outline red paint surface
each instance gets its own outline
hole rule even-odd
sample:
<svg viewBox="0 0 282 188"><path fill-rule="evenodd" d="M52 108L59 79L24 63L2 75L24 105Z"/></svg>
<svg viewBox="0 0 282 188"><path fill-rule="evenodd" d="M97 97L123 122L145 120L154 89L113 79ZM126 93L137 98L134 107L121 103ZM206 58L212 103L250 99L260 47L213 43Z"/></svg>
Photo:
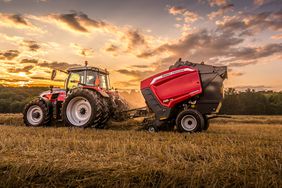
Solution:
<svg viewBox="0 0 282 188"><path fill-rule="evenodd" d="M162 105L171 108L177 104L177 103L181 102L201 93L202 93L202 88L199 74L198 70L192 68L187 66L182 67L173 69L162 72L146 79L141 82L141 89L150 88L157 98ZM168 76L159 79L154 82L153 80L158 77L164 75L168 75ZM187 71L179 72L176 71L181 71L185 69L190 69ZM169 74L173 72L177 72L177 73L170 75Z"/></svg>

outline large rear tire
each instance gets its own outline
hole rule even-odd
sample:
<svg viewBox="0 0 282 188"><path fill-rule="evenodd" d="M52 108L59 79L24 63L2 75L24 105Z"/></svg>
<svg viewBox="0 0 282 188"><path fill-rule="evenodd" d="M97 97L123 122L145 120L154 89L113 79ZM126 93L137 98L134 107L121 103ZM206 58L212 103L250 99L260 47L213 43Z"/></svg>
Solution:
<svg viewBox="0 0 282 188"><path fill-rule="evenodd" d="M69 126L79 127L84 128L92 126L96 127L100 122L101 124L102 112L101 97L95 92L87 89L83 89L79 88L78 89L74 89L69 96L68 96L63 104L62 111L62 115L64 123Z"/></svg>
<svg viewBox="0 0 282 188"><path fill-rule="evenodd" d="M102 129L105 128L106 125L110 117L110 110L109 105L110 105L108 101L108 98L104 98L103 96L102 101L102 108L103 112L102 113L101 121L97 126L96 124L96 128Z"/></svg>
<svg viewBox="0 0 282 188"><path fill-rule="evenodd" d="M51 124L52 116L52 108L49 108L45 101L39 98L37 98L28 103L25 107L23 112L23 116L24 124L27 126L31 126L35 127L42 126L46 126Z"/></svg>
<svg viewBox="0 0 282 188"><path fill-rule="evenodd" d="M176 120L177 130L180 132L200 132L203 130L204 126L204 120L203 116L199 111L192 109L187 109L189 110L185 110L179 113Z"/></svg>

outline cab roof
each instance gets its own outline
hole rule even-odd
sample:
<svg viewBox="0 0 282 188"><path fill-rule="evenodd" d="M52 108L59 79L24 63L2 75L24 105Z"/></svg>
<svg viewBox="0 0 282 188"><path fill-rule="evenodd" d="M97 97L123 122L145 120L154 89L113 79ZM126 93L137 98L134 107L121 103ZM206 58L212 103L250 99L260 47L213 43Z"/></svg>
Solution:
<svg viewBox="0 0 282 188"><path fill-rule="evenodd" d="M76 67L70 68L66 71L69 73L71 72L82 71L89 70L97 72L104 74L110 75L109 74L109 73L106 69L102 69L95 67L91 67L85 66L83 67Z"/></svg>

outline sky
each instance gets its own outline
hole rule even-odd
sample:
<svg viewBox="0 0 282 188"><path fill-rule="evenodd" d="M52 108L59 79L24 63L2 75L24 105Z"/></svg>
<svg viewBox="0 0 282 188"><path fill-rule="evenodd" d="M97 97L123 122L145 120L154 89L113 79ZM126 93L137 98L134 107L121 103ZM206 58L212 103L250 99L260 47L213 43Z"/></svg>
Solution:
<svg viewBox="0 0 282 188"><path fill-rule="evenodd" d="M111 85L119 89L138 89L141 80L154 74L165 70L180 58L196 63L204 62L216 66L228 66L228 80L224 82L227 88L269 90L282 91L282 0L141 0L48 0L0 0L0 85L9 86L46 86L53 84L49 80L52 69L66 69L71 67L84 65L84 61L88 61L89 65L107 69L110 73ZM61 84L66 75L59 75L57 85Z"/></svg>

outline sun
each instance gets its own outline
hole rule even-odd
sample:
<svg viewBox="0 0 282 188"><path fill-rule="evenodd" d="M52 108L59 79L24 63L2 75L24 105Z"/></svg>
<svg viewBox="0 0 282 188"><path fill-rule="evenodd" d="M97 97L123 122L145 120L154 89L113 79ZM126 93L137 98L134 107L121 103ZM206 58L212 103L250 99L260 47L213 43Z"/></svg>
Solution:
<svg viewBox="0 0 282 188"><path fill-rule="evenodd" d="M21 72L17 74L19 75L17 76L26 77L26 73L22 72Z"/></svg>

